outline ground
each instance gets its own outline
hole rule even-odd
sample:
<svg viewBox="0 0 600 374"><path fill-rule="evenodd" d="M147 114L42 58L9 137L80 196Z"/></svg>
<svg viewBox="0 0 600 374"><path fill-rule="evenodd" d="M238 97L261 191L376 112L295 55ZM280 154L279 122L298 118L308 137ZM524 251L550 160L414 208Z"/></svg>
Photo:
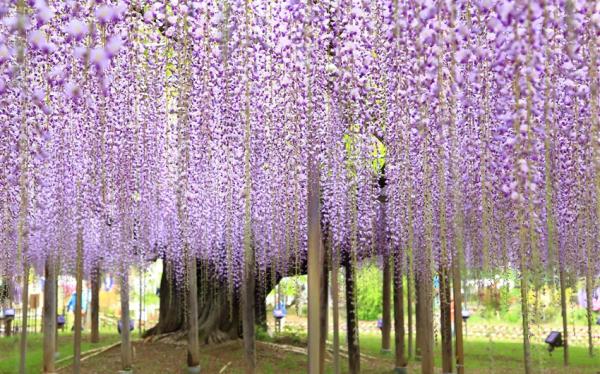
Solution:
<svg viewBox="0 0 600 374"><path fill-rule="evenodd" d="M471 339L466 342L467 374L508 373L522 373L522 345L518 342L500 342L492 340L479 340ZM144 343L139 341L134 344L135 350L134 373L147 374L181 374L185 366L186 349L185 345L161 343ZM281 339L271 339L267 342L257 342L258 374L287 373L295 374L306 373L306 356L301 353L291 352L287 349L277 348L271 344L279 344L287 346L304 344L302 336L292 333L292 338L288 335ZM562 351L559 349L550 356L543 345L533 345L533 354L536 373L553 374L563 373L576 374L597 374L600 369L600 349L596 349L596 356L592 358L588 357L586 347L582 346L570 347L572 365L566 370L562 367ZM221 345L203 348L201 353L203 374L230 374L243 373L244 363L241 342L232 342ZM383 374L390 373L393 366L393 356L379 353L380 337L373 333L361 333L360 340L362 352L370 356L362 359L362 374ZM116 373L119 369L120 352L118 346L83 362L83 374L99 374ZM13 374L17 372L18 356L18 340L11 338L0 338L0 374ZM30 340L30 347L27 373L39 373L41 358L41 336L35 334ZM59 342L61 347L61 357L68 359L62 365L67 365L69 361L68 357L71 351L71 336L62 335ZM119 340L117 335L104 334L101 345L107 346ZM89 344L89 337L84 335L84 352L99 346ZM418 372L418 363L411 362L412 373ZM58 373L66 374L71 372L71 367L66 367ZM331 373L331 364L329 360L327 373ZM438 355L436 365L440 364Z"/></svg>

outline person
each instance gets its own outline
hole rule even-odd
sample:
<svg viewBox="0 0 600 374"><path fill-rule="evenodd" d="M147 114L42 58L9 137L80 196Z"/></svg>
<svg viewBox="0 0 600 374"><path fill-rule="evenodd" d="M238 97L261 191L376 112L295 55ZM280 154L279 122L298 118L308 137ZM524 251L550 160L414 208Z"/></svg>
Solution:
<svg viewBox="0 0 600 374"><path fill-rule="evenodd" d="M77 292L72 292L71 296L67 305L67 311L73 313L73 317L75 317L75 312L77 297ZM87 299L85 296L85 292L82 298L81 312L82 314L82 326L81 328L83 331L86 318L87 308ZM74 331L75 326L74 325L74 321L72 326L71 331Z"/></svg>

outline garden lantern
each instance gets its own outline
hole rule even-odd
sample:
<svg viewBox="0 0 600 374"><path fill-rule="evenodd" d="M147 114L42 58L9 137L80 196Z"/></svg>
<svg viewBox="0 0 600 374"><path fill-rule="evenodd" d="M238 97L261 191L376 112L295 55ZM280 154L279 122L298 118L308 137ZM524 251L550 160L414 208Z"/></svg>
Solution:
<svg viewBox="0 0 600 374"><path fill-rule="evenodd" d="M552 331L547 337L544 342L548 344L548 351L551 352L556 348L564 346L563 345L561 332L556 331Z"/></svg>
<svg viewBox="0 0 600 374"><path fill-rule="evenodd" d="M461 314L463 321L466 323L469 318L470 318L471 314L471 312L467 310L463 310Z"/></svg>
<svg viewBox="0 0 600 374"><path fill-rule="evenodd" d="M279 303L275 309L273 311L273 315L275 319L276 325L276 331L280 333L281 331L281 323L283 319L287 315L287 311L284 304L283 303Z"/></svg>
<svg viewBox="0 0 600 374"><path fill-rule="evenodd" d="M121 334L122 330L122 323L120 319L117 324L118 333ZM132 331L134 330L134 322L135 321L131 320L129 322L129 330Z"/></svg>
<svg viewBox="0 0 600 374"><path fill-rule="evenodd" d="M4 313L3 317L5 320L10 321L14 319L15 315L15 310L11 308L9 309L5 309L3 315Z"/></svg>
<svg viewBox="0 0 600 374"><path fill-rule="evenodd" d="M64 315L57 315L57 319L56 324L57 322L57 328L63 329L66 322L65 317Z"/></svg>

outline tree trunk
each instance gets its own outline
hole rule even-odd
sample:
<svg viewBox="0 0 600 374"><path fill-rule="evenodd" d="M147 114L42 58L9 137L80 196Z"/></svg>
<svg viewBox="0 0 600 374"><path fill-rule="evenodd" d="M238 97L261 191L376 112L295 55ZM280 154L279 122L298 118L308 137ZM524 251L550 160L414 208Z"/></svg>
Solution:
<svg viewBox="0 0 600 374"><path fill-rule="evenodd" d="M348 349L349 371L350 374L356 374L360 373L360 356L357 313L355 299L355 275L352 262L349 258L345 261L345 268L346 272L345 276L346 286L346 298L347 320L347 341Z"/></svg>
<svg viewBox="0 0 600 374"><path fill-rule="evenodd" d="M383 309L382 314L382 343L381 347L382 353L387 353L391 352L390 348L391 344L391 281L390 258L388 251L384 248L383 265L382 305Z"/></svg>
<svg viewBox="0 0 600 374"><path fill-rule="evenodd" d="M268 329L267 322L266 291L265 293L266 288L266 284L261 284L256 287L255 298L255 325L261 328L265 331ZM277 294L276 297L280 297Z"/></svg>
<svg viewBox="0 0 600 374"><path fill-rule="evenodd" d="M395 338L395 374L403 374L407 372L407 362L405 352L405 340L404 313L403 278L402 265L402 258L400 253L395 253L394 258L394 273L393 292L394 316Z"/></svg>
<svg viewBox="0 0 600 374"><path fill-rule="evenodd" d="M201 264L197 266L198 296L198 334L200 344L217 344L225 341L242 337L240 330L240 300L239 293L229 294L228 283L215 279L216 269L212 265ZM144 332L144 337L154 336L171 333L182 333L177 338L187 336L187 327L184 323L184 305L180 302L185 298L184 289L181 284L177 284L173 266L168 261L164 261L160 289L160 311L158 324Z"/></svg>
<svg viewBox="0 0 600 374"><path fill-rule="evenodd" d="M56 320L57 316L56 307L56 269L52 260L48 258L45 263L44 301L43 312L43 346L44 350L43 357L43 373L54 373L55 369L54 361L56 348Z"/></svg>
<svg viewBox="0 0 600 374"><path fill-rule="evenodd" d="M99 326L99 303L100 281L100 269L97 265L92 272L91 277L91 302L90 306L91 316L91 343L97 343L100 341Z"/></svg>
<svg viewBox="0 0 600 374"><path fill-rule="evenodd" d="M452 333L451 310L450 280L448 274L448 268L444 264L444 260L441 261L439 276L440 282L440 320L441 334L442 356L442 374L451 374L453 369L452 360Z"/></svg>
<svg viewBox="0 0 600 374"><path fill-rule="evenodd" d="M184 311L182 303L180 301L184 299L184 293L182 288L175 283L175 276L173 266L169 261L163 259L163 270L161 278L159 299L160 299L159 312L159 321L154 327L146 331L145 336L158 335L183 330Z"/></svg>

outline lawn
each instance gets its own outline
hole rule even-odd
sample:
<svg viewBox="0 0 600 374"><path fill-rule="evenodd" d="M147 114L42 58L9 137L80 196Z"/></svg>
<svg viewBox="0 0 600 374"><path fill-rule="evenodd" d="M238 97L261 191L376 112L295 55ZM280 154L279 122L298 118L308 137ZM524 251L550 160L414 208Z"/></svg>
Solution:
<svg viewBox="0 0 600 374"><path fill-rule="evenodd" d="M18 372L19 360L19 337L16 336L0 338L0 374L13 374ZM41 373L43 354L43 335L38 333L29 335L27 346L27 373ZM100 343L91 344L89 334L84 333L82 337L82 352L95 348L111 344L119 340L118 335L112 332L101 333ZM60 333L58 340L59 360L73 355L73 338L71 333ZM69 362L59 363L59 366L65 365Z"/></svg>
<svg viewBox="0 0 600 374"><path fill-rule="evenodd" d="M500 373L518 373L523 372L523 345L519 342L507 341L482 340L473 338L466 341L464 345L465 351L465 365L468 373L481 373L485 372ZM569 348L570 362L570 367L568 371L564 370L562 348L558 348L551 355L544 344L532 344L532 355L534 367L538 372L550 373L567 372L571 374L581 373L592 374L600 373L600 347L596 347L596 354L593 358L588 355L587 346L573 346ZM361 352L384 359L391 355L380 354L381 343L380 336L373 334L361 334L360 339ZM436 367L441 367L441 358L439 348L439 341L436 345Z"/></svg>

